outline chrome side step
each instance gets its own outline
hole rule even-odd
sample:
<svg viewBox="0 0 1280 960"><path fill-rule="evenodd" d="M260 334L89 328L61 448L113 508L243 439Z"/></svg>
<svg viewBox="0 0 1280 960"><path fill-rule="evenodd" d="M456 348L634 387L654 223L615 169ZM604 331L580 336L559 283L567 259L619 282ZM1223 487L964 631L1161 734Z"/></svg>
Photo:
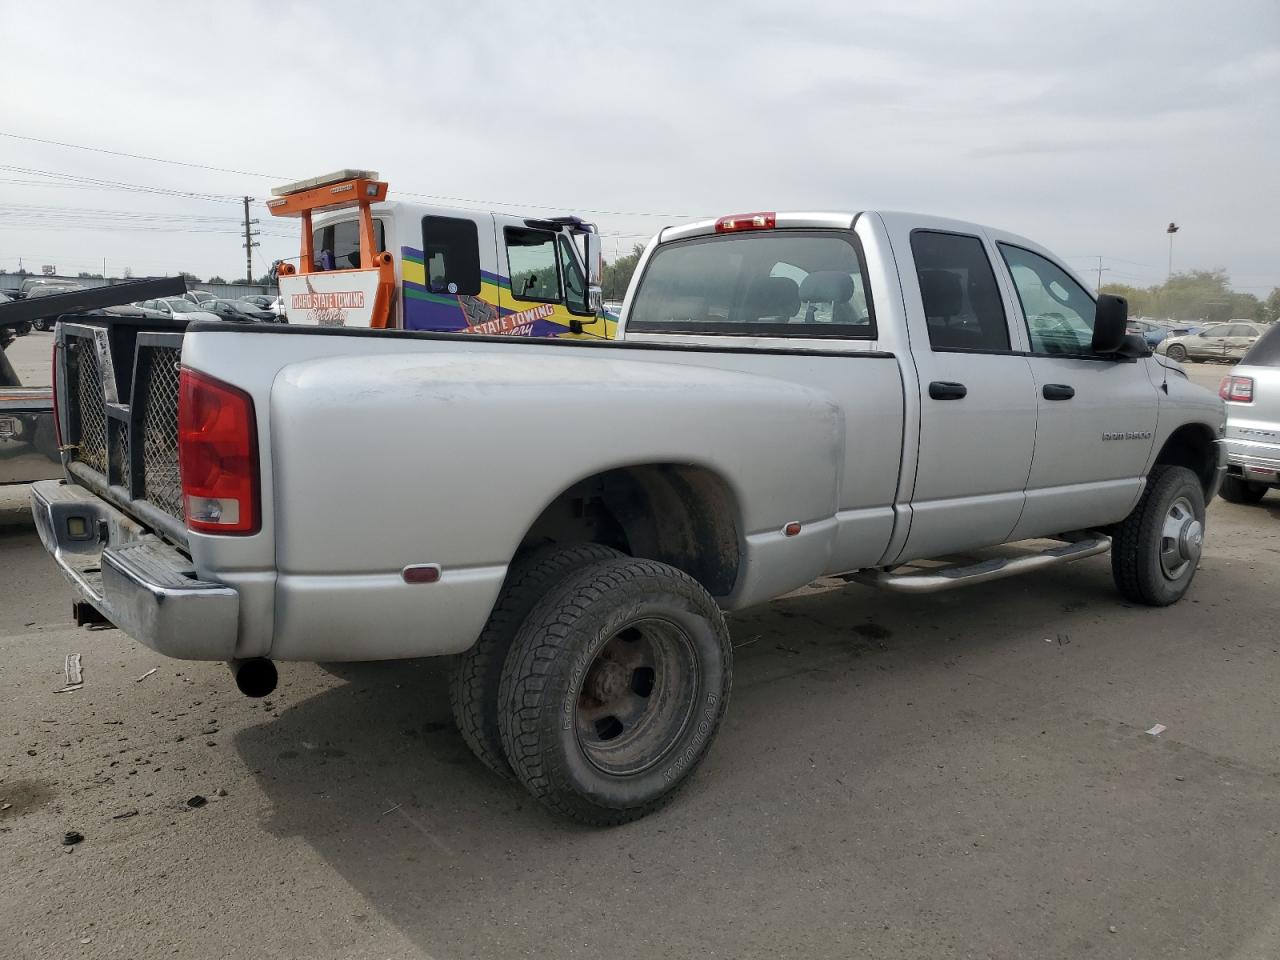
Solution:
<svg viewBox="0 0 1280 960"><path fill-rule="evenodd" d="M949 567L935 571L898 574L881 570L862 570L844 575L840 578L894 592L914 594L932 593L983 582L1001 579L1102 554L1110 550L1111 538L1094 534L1088 538L1062 544L1032 555L1008 558L996 558L968 565Z"/></svg>

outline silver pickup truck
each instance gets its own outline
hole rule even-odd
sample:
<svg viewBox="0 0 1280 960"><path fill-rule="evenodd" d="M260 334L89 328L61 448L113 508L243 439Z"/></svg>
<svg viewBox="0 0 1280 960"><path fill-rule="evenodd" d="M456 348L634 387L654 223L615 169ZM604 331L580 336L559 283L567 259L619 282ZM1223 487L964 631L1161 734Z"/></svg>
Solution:
<svg viewBox="0 0 1280 960"><path fill-rule="evenodd" d="M591 824L623 823L665 803L706 753L727 706L734 656L722 612L765 602L827 575L921 594L1110 552L1116 586L1126 600L1159 606L1179 600L1195 577L1208 503L1225 471L1224 403L1126 333L1124 301L1094 294L1049 252L1024 238L973 224L913 215L869 212L731 216L664 230L647 247L622 310L619 341L543 341L449 334L199 323L183 331L61 323L57 338L57 399L67 478L35 485L32 504L42 539L83 599L144 644L175 658L230 661L243 692L262 695L275 685L275 661L361 660L458 655L453 704L462 734L489 768L517 779L550 808Z"/></svg>

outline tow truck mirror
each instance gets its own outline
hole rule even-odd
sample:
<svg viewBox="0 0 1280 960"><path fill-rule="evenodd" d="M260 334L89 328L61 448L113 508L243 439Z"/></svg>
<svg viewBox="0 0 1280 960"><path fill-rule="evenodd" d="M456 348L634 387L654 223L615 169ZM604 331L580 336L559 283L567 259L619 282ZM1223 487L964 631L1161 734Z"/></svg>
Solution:
<svg viewBox="0 0 1280 960"><path fill-rule="evenodd" d="M602 249L602 242L600 234L593 232L586 235L586 262L588 293L588 308L599 317L603 312L602 274L603 270Z"/></svg>
<svg viewBox="0 0 1280 960"><path fill-rule="evenodd" d="M1127 312L1128 306L1126 298L1105 294L1099 294L1096 301L1096 308L1092 339L1092 352L1100 354L1115 354L1124 344L1127 332Z"/></svg>
<svg viewBox="0 0 1280 960"><path fill-rule="evenodd" d="M594 232L586 235L586 264L589 285L598 286L602 283L602 240L599 234Z"/></svg>

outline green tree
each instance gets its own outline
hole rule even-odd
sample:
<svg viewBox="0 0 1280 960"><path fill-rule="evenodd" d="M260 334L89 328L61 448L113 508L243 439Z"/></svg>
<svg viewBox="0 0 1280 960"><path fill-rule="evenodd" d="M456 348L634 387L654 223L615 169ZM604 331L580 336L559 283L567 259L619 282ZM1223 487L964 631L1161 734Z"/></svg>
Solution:
<svg viewBox="0 0 1280 960"><path fill-rule="evenodd" d="M1267 298L1263 303L1264 319L1270 322L1280 322L1280 287L1275 287L1271 292Z"/></svg>
<svg viewBox="0 0 1280 960"><path fill-rule="evenodd" d="M214 275L209 278L208 283L213 284L225 284L226 282L224 279L216 275Z"/></svg>
<svg viewBox="0 0 1280 960"><path fill-rule="evenodd" d="M603 297L607 300L621 300L625 295L639 260L644 250L644 245L636 244L631 253L611 263L606 262L603 269L602 284Z"/></svg>
<svg viewBox="0 0 1280 960"><path fill-rule="evenodd" d="M185 271L182 271L180 275L185 281L197 283L202 282L198 276L193 273Z"/></svg>
<svg viewBox="0 0 1280 960"><path fill-rule="evenodd" d="M82 271L77 274L77 278L92 279L102 279L103 275L99 273L94 273Z"/></svg>

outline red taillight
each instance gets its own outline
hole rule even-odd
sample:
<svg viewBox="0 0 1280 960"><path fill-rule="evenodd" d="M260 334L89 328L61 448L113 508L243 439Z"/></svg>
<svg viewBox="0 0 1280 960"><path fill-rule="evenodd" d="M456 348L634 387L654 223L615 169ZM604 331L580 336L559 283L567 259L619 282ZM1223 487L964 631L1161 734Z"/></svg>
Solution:
<svg viewBox="0 0 1280 960"><path fill-rule="evenodd" d="M1252 378L1239 376L1226 376L1221 382L1219 390L1220 397L1230 402L1253 403L1253 396L1254 382Z"/></svg>
<svg viewBox="0 0 1280 960"><path fill-rule="evenodd" d="M63 445L60 412L58 397L58 368L59 346L58 341L55 335L52 351L52 373L51 377L54 427L57 445L60 452Z"/></svg>
<svg viewBox="0 0 1280 960"><path fill-rule="evenodd" d="M260 519L256 426L252 398L242 390L184 367L180 371L178 426L179 463L187 527L193 531L223 534L250 534L258 531Z"/></svg>
<svg viewBox="0 0 1280 960"><path fill-rule="evenodd" d="M758 212L720 217L715 224L715 232L720 233L750 230L773 229L776 225L776 214L772 212Z"/></svg>

